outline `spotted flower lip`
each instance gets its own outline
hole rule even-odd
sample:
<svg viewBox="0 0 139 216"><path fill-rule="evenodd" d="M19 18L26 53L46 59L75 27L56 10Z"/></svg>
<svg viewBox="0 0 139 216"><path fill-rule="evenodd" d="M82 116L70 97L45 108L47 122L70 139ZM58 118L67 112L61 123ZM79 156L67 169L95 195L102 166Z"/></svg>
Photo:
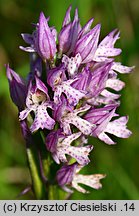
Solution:
<svg viewBox="0 0 139 216"><path fill-rule="evenodd" d="M35 79L36 83L35 86L33 86L31 81L28 90L28 92L26 100L26 104L27 108L21 112L20 111L19 119L22 120L26 119L29 113L32 111L35 113L35 118L30 128L31 132L33 132L39 129L39 128L43 129L45 128L49 130L53 129L55 122L49 115L47 111L47 108L51 108L52 110L52 104L50 101L47 88L44 84L40 79L36 77Z"/></svg>
<svg viewBox="0 0 139 216"><path fill-rule="evenodd" d="M81 55L79 53L74 57L69 58L68 56L64 55L63 56L62 61L64 64L68 72L69 77L75 77L75 76L82 61Z"/></svg>
<svg viewBox="0 0 139 216"><path fill-rule="evenodd" d="M20 110L24 109L26 96L27 92L27 88L25 83L23 79L14 71L8 66L10 65L7 65L6 68L7 76L9 83L10 93L10 97L11 95L12 100L18 108Z"/></svg>
<svg viewBox="0 0 139 216"><path fill-rule="evenodd" d="M102 40L98 46L98 47L94 56L93 60L97 62L101 62L104 61L109 60L109 57L113 57L119 55L121 53L121 49L117 48L114 48L115 41L116 42L119 38L119 31L117 34L117 29L116 29L111 32Z"/></svg>
<svg viewBox="0 0 139 216"><path fill-rule="evenodd" d="M71 185L71 187L76 189L78 191L84 193L89 193L89 191L88 191L79 185L80 184L82 184L91 187L95 189L99 189L103 186L102 185L100 182L101 179L105 178L106 175L102 174L98 174L86 175L79 174L79 172L82 168L82 166L77 164L78 163L73 163L75 164L67 165L62 166L60 170L58 170L57 175L56 177L59 185L66 191L72 193L73 191L66 186Z"/></svg>
<svg viewBox="0 0 139 216"><path fill-rule="evenodd" d="M73 133L71 131L71 124L78 128L84 135L88 135L92 133L92 131L95 127L95 124L93 124L88 121L87 121L79 116L79 114L83 113L90 109L90 106L89 105L85 105L84 107L77 109L76 109L72 112L71 113L67 113L66 116L63 116L60 123L61 127L62 127L65 134L69 134Z"/></svg>
<svg viewBox="0 0 139 216"><path fill-rule="evenodd" d="M88 157L89 153L93 148L93 146L89 145L81 147L75 146L71 146L71 143L75 140L81 136L81 132L77 132L79 133L74 133L70 135L66 136L63 138L60 137L58 140L56 147L56 152L53 153L53 157L55 161L56 161L59 165L60 161L64 163L68 162L66 156L64 155L69 155L73 158L75 158L78 163L82 165L84 165L88 164L90 160L89 159Z"/></svg>
<svg viewBox="0 0 139 216"><path fill-rule="evenodd" d="M118 105L114 104L112 105L108 105L102 108L97 109L93 109L88 112L83 118L90 122L96 124L96 126L92 132L94 136L96 136L103 141L108 144L115 144L112 139L110 139L108 135L106 133L112 134L118 137L124 138L128 138L131 134L131 131L126 128L126 123L127 125L128 118L124 116L112 121L110 120L114 117L118 116L115 112L116 109Z"/></svg>

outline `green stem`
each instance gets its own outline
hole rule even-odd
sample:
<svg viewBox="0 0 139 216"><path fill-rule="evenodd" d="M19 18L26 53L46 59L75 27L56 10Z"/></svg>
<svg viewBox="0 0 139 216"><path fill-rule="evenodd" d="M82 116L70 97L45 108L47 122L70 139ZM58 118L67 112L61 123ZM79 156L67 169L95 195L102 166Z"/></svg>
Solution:
<svg viewBox="0 0 139 216"><path fill-rule="evenodd" d="M36 162L35 153L36 153L34 148L32 146L29 148L27 148L27 153L29 165L32 179L33 189L37 200L38 199L44 199L44 193L46 197L46 195L45 191L46 191L43 183L39 173L39 169L37 164Z"/></svg>

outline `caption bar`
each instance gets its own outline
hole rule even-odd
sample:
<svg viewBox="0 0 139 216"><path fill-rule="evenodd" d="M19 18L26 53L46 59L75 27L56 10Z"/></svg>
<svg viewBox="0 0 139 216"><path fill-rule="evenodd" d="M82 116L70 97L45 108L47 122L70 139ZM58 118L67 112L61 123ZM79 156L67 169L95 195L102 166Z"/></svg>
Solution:
<svg viewBox="0 0 139 216"><path fill-rule="evenodd" d="M88 215L116 215L115 212L118 215L139 215L139 201L128 201L120 201L116 200L110 201L102 201L90 201L92 200L84 201L77 201L73 200L65 201L52 201L48 200L44 201L40 201L33 200L35 201L29 201L21 200L19 201L1 201L0 204L0 209L1 213L4 213L1 215L26 215L26 216L34 214L39 215L62 215L61 213L67 214L71 213L74 215L80 214L81 215L85 213Z"/></svg>

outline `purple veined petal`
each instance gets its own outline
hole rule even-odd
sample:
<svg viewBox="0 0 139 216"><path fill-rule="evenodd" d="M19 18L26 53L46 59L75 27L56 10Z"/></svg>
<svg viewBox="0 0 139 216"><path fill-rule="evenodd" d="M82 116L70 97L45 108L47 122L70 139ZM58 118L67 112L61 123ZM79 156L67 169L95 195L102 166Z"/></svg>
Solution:
<svg viewBox="0 0 139 216"><path fill-rule="evenodd" d="M85 68L83 68L82 72L77 75L77 78L79 79L75 80L76 81L72 83L72 87L74 87L76 89L80 90L85 91L87 90L90 83L90 81L92 77L92 75L89 69Z"/></svg>
<svg viewBox="0 0 139 216"><path fill-rule="evenodd" d="M80 30L80 26L78 18L78 14L77 10L75 10L75 14L73 22L69 22L69 23L65 25L64 23L64 25L60 32L58 36L59 46L59 51L68 55L70 55L72 52L78 37L78 34ZM69 16L68 14L67 16Z"/></svg>
<svg viewBox="0 0 139 216"><path fill-rule="evenodd" d="M19 46L20 49L24 51L32 53L36 52L36 49L33 47L27 47Z"/></svg>
<svg viewBox="0 0 139 216"><path fill-rule="evenodd" d="M71 20L70 14L72 6L71 8L71 5L70 5L66 12L66 14L63 21L62 27L63 27L69 24Z"/></svg>
<svg viewBox="0 0 139 216"><path fill-rule="evenodd" d="M48 94L48 90L45 84L36 76L35 78L36 84L36 91L38 89L39 90L46 94L47 98L49 98Z"/></svg>
<svg viewBox="0 0 139 216"><path fill-rule="evenodd" d="M26 43L31 45L34 44L33 36L30 34L25 33L21 34L21 35L23 39Z"/></svg>
<svg viewBox="0 0 139 216"><path fill-rule="evenodd" d="M60 84L67 79L66 76L65 72L65 68L64 64L61 64L61 65L48 71L47 77L47 81L48 85L52 87L53 91L55 87L55 86Z"/></svg>
<svg viewBox="0 0 139 216"><path fill-rule="evenodd" d="M29 73L27 78L28 82L28 83L32 80L34 80L35 76L39 77L40 78L42 74L42 60L38 55L37 57L36 53L31 53L30 56L30 73Z"/></svg>
<svg viewBox="0 0 139 216"><path fill-rule="evenodd" d="M53 111L53 117L56 121L60 122L62 117L68 112L72 112L73 110L71 106L70 106L66 97L62 94L60 100L58 104L55 104Z"/></svg>
<svg viewBox="0 0 139 216"><path fill-rule="evenodd" d="M56 152L56 147L58 140L59 137L64 137L64 136L61 131L60 129L59 129L55 131L51 131L47 136L45 142L47 150L53 153Z"/></svg>
<svg viewBox="0 0 139 216"><path fill-rule="evenodd" d="M54 119L52 119L49 115L47 111L47 105L45 104L41 104L43 105L39 105L36 110L35 114L35 118L33 123L30 128L31 132L37 131L40 127L42 129L46 128L44 129L52 130L54 127L55 123Z"/></svg>
<svg viewBox="0 0 139 216"><path fill-rule="evenodd" d="M69 49L71 42L69 39L71 32L71 30L72 26L70 22L69 24L62 28L58 36L59 46L59 48L60 52L64 53L68 53L67 52Z"/></svg>
<svg viewBox="0 0 139 216"><path fill-rule="evenodd" d="M120 38L120 36L119 38L120 32L116 29L115 29L111 32L100 42L99 47L110 47L108 48L113 47L114 47L115 42Z"/></svg>
<svg viewBox="0 0 139 216"><path fill-rule="evenodd" d="M116 104L112 104L110 105L106 105L105 107L101 108L92 108L84 115L84 119L88 121L93 124L98 125L102 123L103 123L103 120L104 122L106 118L107 119L109 115L109 111L110 112L114 109L116 109L118 105ZM117 114L114 114L114 116L117 116Z"/></svg>
<svg viewBox="0 0 139 216"><path fill-rule="evenodd" d="M78 36L79 39L89 32L92 24L94 20L92 17L84 26L79 33Z"/></svg>
<svg viewBox="0 0 139 216"><path fill-rule="evenodd" d="M126 124L128 120L128 118L126 117L122 117L117 120L115 120L111 122L110 121L105 130L105 132L106 132L110 133L118 137L123 138L128 138L132 133L131 131L126 128Z"/></svg>
<svg viewBox="0 0 139 216"><path fill-rule="evenodd" d="M46 142L45 140L47 150L53 153L56 152L56 144L58 140L57 134L56 131L53 131L49 133L46 138Z"/></svg>
<svg viewBox="0 0 139 216"><path fill-rule="evenodd" d="M106 83L108 76L109 72L111 68L112 63L110 62L106 63L105 63L94 71L92 74L92 77L89 84L88 88L92 96L92 97L96 97L103 91L104 91L105 86L106 88Z"/></svg>
<svg viewBox="0 0 139 216"><path fill-rule="evenodd" d="M44 103L45 101L49 101L49 97L47 93L47 88L43 82L36 76L35 75L35 79L36 83L34 84L32 83L32 79L29 83L28 87L28 91L26 99L26 106L31 109L34 109L35 110L40 103Z"/></svg>
<svg viewBox="0 0 139 216"><path fill-rule="evenodd" d="M79 186L79 184L86 185L95 189L100 189L102 186L100 182L101 179L105 178L106 175L102 174L85 175L79 174L78 173L83 166L76 164L78 163L73 163L75 164L67 165L63 166L57 173L57 178L56 176L59 185L65 190L67 191L68 190L69 192L69 187L68 189L66 185L70 185L73 189L74 188L80 192L85 193L90 193L83 188L84 187ZM70 192L72 192L71 190Z"/></svg>
<svg viewBox="0 0 139 216"><path fill-rule="evenodd" d="M108 79L106 82L106 87L113 89L116 91L119 91L123 89L125 85L125 83L118 79Z"/></svg>
<svg viewBox="0 0 139 216"><path fill-rule="evenodd" d="M86 63L92 61L97 48L98 42L100 31L100 24L96 25L93 29L78 40L75 46L74 52L75 56L77 53L81 53L80 54L82 58L82 63Z"/></svg>
<svg viewBox="0 0 139 216"><path fill-rule="evenodd" d="M51 59L55 56L56 50L56 45L55 38L54 38L52 33L51 30L48 25L48 21L45 17L43 13L41 12L39 19L39 24L37 32L37 36L35 42L36 48L39 54L42 58L42 59L46 60Z"/></svg>
<svg viewBox="0 0 139 216"><path fill-rule="evenodd" d="M77 42L78 34L80 30L80 25L78 17L78 11L76 8L75 11L74 19L71 26L70 37L69 36L70 45L69 49L67 53L67 55L69 55L73 52L76 42Z"/></svg>
<svg viewBox="0 0 139 216"><path fill-rule="evenodd" d="M114 62L112 66L112 68L113 70L118 72L121 73L130 73L135 67L134 66L132 67L123 66L120 62Z"/></svg>
<svg viewBox="0 0 139 216"><path fill-rule="evenodd" d="M101 93L101 95L107 98L114 100L118 99L120 96L119 94L115 94L108 91L109 90L104 89Z"/></svg>
<svg viewBox="0 0 139 216"><path fill-rule="evenodd" d="M49 28L51 29L51 32L56 42L57 38L57 30L53 27Z"/></svg>
<svg viewBox="0 0 139 216"><path fill-rule="evenodd" d="M8 66L10 65L6 65L6 72L9 84L10 94L12 100L18 108L20 111L24 109L25 105L26 96L27 92L27 90L24 80L14 71Z"/></svg>
<svg viewBox="0 0 139 216"><path fill-rule="evenodd" d="M106 128L113 116L114 118L115 114L116 107L114 107L110 112L106 113L106 114L102 120L102 122L99 122L100 124L96 126L92 132L92 133L94 136L98 136L98 138L100 134L105 131Z"/></svg>
<svg viewBox="0 0 139 216"><path fill-rule="evenodd" d="M77 72L80 65L82 61L80 54L79 53L74 57L69 58L68 56L64 55L63 56L62 61L64 64L68 72L69 76L70 77L74 77Z"/></svg>
<svg viewBox="0 0 139 216"><path fill-rule="evenodd" d="M65 184L70 184L72 182L73 178L73 176L75 172L77 165L77 163L75 163L71 165L65 165L60 168L61 169L57 171L56 178L58 182L59 185L62 186L67 185Z"/></svg>

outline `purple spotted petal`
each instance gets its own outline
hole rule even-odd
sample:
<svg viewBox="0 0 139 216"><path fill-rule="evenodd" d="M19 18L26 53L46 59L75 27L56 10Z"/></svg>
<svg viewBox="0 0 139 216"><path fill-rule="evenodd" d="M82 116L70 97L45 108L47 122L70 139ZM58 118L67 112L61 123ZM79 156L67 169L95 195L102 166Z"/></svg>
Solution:
<svg viewBox="0 0 139 216"><path fill-rule="evenodd" d="M114 62L112 68L114 70L120 73L130 73L135 67L134 66L132 67L123 66L120 62Z"/></svg>
<svg viewBox="0 0 139 216"><path fill-rule="evenodd" d="M80 65L82 61L80 54L79 53L74 57L69 58L68 56L64 55L63 56L62 61L64 64L68 72L69 76L70 77L74 77L77 72Z"/></svg>
<svg viewBox="0 0 139 216"><path fill-rule="evenodd" d="M45 104L41 104L43 105L39 105L36 110L35 114L35 118L33 123L30 128L31 132L37 131L40 127L42 129L47 128L45 129L52 130L54 128L55 122L49 115L47 111L47 105Z"/></svg>
<svg viewBox="0 0 139 216"><path fill-rule="evenodd" d="M65 94L70 105L74 106L78 103L81 98L85 97L85 93L82 92L76 89L69 85L69 81L68 83L69 79L68 81L64 81L61 85L57 85L55 88L54 97L54 101L56 104L59 103L62 92L63 93ZM73 79L72 83L74 81Z"/></svg>
<svg viewBox="0 0 139 216"><path fill-rule="evenodd" d="M115 29L111 32L100 42L99 47L104 47L113 48L115 43L120 37L119 38L120 32L116 29Z"/></svg>
<svg viewBox="0 0 139 216"><path fill-rule="evenodd" d="M94 61L99 62L105 61L108 60L108 57L113 57L119 55L121 53L121 49L115 48L114 47L115 42L119 39L119 31L117 34L117 30L114 30L108 34L100 43L93 59Z"/></svg>
<svg viewBox="0 0 139 216"><path fill-rule="evenodd" d="M125 85L125 83L118 79L108 79L106 82L106 87L113 89L116 91L119 91L123 89Z"/></svg>
<svg viewBox="0 0 139 216"><path fill-rule="evenodd" d="M110 121L105 130L105 132L106 132L110 133L118 137L125 138L127 138L132 134L131 131L126 128L126 126L128 119L125 115L124 117L120 117L120 118L115 120L111 122Z"/></svg>
<svg viewBox="0 0 139 216"><path fill-rule="evenodd" d="M71 125L73 125L77 127L83 134L87 135L91 134L93 129L94 129L95 125L87 121L79 116L77 115L84 112L86 112L89 108L90 110L90 106L88 105L85 106L79 109L74 110L73 112L69 113L64 117L62 118L61 123L61 127L63 127L63 130L65 134L69 134L71 133L70 126Z"/></svg>
<svg viewBox="0 0 139 216"><path fill-rule="evenodd" d="M115 56L120 55L121 51L121 49L117 48L113 48L103 47L99 47L96 52L95 55L95 59L93 60L96 60L96 58L103 57L111 57Z"/></svg>
<svg viewBox="0 0 139 216"><path fill-rule="evenodd" d="M103 132L99 134L98 137L98 138L104 142L109 145L113 145L116 144L108 135Z"/></svg>
<svg viewBox="0 0 139 216"><path fill-rule="evenodd" d="M72 183L72 187L73 187L80 192L84 193L88 193L89 192L82 187L78 185L81 184L86 185L95 189L100 189L102 186L101 182L100 184L100 179L102 179L106 176L102 174L87 175L77 174L75 175L74 175Z"/></svg>
<svg viewBox="0 0 139 216"><path fill-rule="evenodd" d="M30 112L34 110L33 109L27 108L26 109L20 112L19 116L19 120L23 120L26 119Z"/></svg>
<svg viewBox="0 0 139 216"><path fill-rule="evenodd" d="M120 96L119 94L112 93L105 89L101 92L101 95L109 99L114 100L118 99Z"/></svg>
<svg viewBox="0 0 139 216"><path fill-rule="evenodd" d="M72 134L66 137L62 142L58 142L57 147L57 154L56 152L58 159L59 157L59 161L63 162L67 162L67 160L66 155L70 155L71 157L75 158L78 163L82 165L84 165L88 164L90 160L89 160L88 156L89 152L93 149L93 147L89 145L88 146L80 147L76 147L69 145L80 136L81 136L81 135L80 131L79 133Z"/></svg>

